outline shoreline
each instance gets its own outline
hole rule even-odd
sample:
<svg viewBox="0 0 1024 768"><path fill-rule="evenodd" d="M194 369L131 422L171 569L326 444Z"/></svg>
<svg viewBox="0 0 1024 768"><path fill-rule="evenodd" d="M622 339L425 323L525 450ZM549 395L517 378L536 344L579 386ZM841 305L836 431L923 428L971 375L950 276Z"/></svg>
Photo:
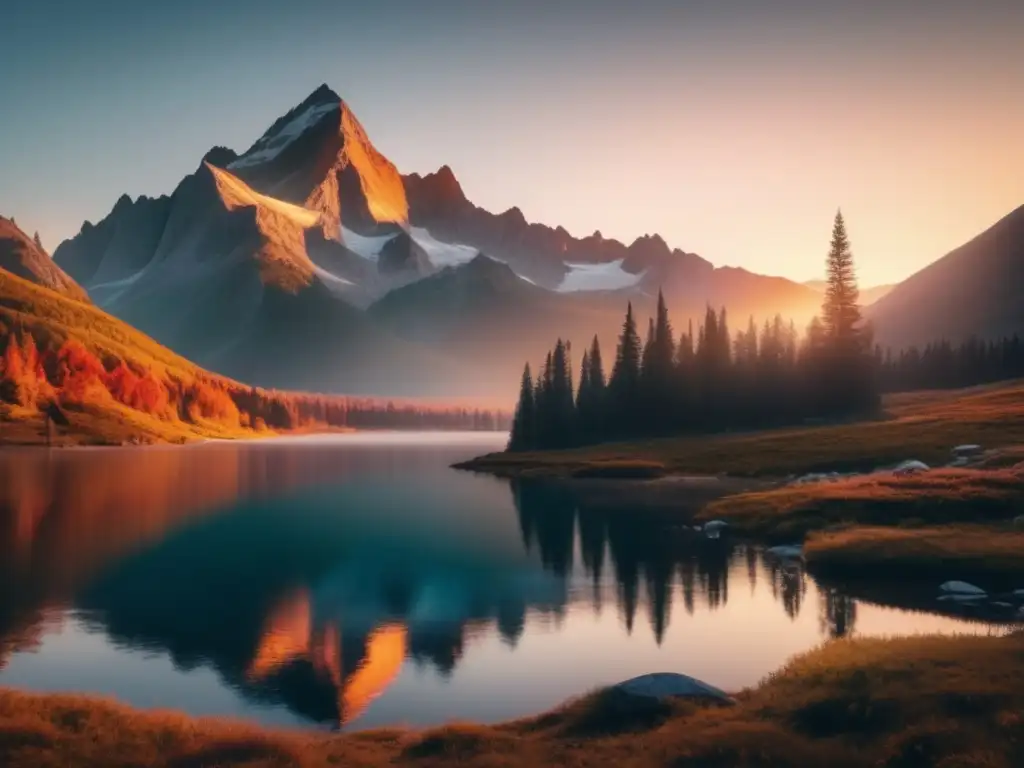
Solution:
<svg viewBox="0 0 1024 768"><path fill-rule="evenodd" d="M689 760L701 765L862 766L899 763L902 756L919 752L915 744L942 744L938 753L947 759L999 754L985 765L1020 765L1019 715L1024 709L1024 631L1009 631L994 636L916 636L838 640L796 656L758 684L735 694L730 706L701 699L635 699L608 688L583 695L537 715L491 725L457 722L422 729L388 728L338 734L257 726L236 719L198 718L166 710L138 710L104 697L32 693L0 688L0 763L16 768L46 765L79 768L96 765L196 766L302 768L332 764L356 766L458 764L472 767L559 765L653 768ZM950 727L950 713L956 712L955 729Z"/></svg>

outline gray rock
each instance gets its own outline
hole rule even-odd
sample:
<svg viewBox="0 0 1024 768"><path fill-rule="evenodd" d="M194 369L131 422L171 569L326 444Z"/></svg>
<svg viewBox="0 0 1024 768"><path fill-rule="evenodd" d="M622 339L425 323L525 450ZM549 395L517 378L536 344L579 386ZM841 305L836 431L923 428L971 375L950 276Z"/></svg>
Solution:
<svg viewBox="0 0 1024 768"><path fill-rule="evenodd" d="M652 673L633 678L613 686L612 690L631 696L648 699L661 699L682 697L691 698L706 698L733 705L734 700L727 694L721 690L689 676L675 673Z"/></svg>
<svg viewBox="0 0 1024 768"><path fill-rule="evenodd" d="M802 545L781 545L768 548L765 553L781 559L794 559L803 557Z"/></svg>
<svg viewBox="0 0 1024 768"><path fill-rule="evenodd" d="M957 446L952 449L952 453L956 456L967 456L977 454L982 451L982 446L975 444L965 444Z"/></svg>
<svg viewBox="0 0 1024 768"><path fill-rule="evenodd" d="M1014 517L1013 522L1014 527L1019 528L1024 528L1024 515Z"/></svg>
<svg viewBox="0 0 1024 768"><path fill-rule="evenodd" d="M903 462L893 469L893 473L898 476L908 476L922 472L926 472L930 470L929 466L923 462L916 460L909 460Z"/></svg>
<svg viewBox="0 0 1024 768"><path fill-rule="evenodd" d="M953 580L943 583L939 588L941 592L963 595L969 595L982 597L988 594L986 591L976 586L966 582Z"/></svg>
<svg viewBox="0 0 1024 768"><path fill-rule="evenodd" d="M961 603L976 603L984 599L987 595L983 594L977 595L975 594L945 594L938 597L938 601L949 601Z"/></svg>

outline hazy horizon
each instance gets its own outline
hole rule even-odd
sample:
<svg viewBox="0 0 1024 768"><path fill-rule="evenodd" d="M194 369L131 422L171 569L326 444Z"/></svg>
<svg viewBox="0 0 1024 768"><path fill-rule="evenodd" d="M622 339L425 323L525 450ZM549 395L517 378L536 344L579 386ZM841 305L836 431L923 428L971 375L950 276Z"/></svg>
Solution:
<svg viewBox="0 0 1024 768"><path fill-rule="evenodd" d="M173 9L109 0L71 9L45 0L9 9L6 20L16 34L0 50L0 68L17 74L0 84L5 120L0 129L0 212L41 235L47 250L108 213L120 195L167 195L214 144L243 151L278 117L324 81L350 103L376 145L405 174L451 165L471 201L496 213L517 205L530 221L562 226L578 237L595 231L628 242L646 233L660 233L669 244L723 265L805 281L821 277L833 213L840 206L845 212L863 286L899 281L961 244L1024 202L1024 103L1007 98L1024 77L1024 6L992 0L972 6L937 1L918 11L908 2L860 4L780 2L770 10L749 2L675 3L644 0L627 9L611 3L497 4L442 0L429 10L395 0L356 10L317 0L300 0L288 8L264 2L176 3Z"/></svg>

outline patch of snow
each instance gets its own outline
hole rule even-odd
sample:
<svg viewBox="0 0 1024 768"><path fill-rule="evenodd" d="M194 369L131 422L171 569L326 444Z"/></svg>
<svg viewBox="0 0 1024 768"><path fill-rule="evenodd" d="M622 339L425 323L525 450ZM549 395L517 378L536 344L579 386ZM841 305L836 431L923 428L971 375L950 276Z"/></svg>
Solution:
<svg viewBox="0 0 1024 768"><path fill-rule="evenodd" d="M232 169L251 167L270 161L277 157L286 147L321 120L324 116L340 109L339 102L311 106L273 133L264 134L248 152L230 164L227 168Z"/></svg>
<svg viewBox="0 0 1024 768"><path fill-rule="evenodd" d="M602 263L565 263L569 271L555 290L559 292L569 292L611 290L617 290L636 286L642 280L644 273L635 274L625 271L622 267L624 259L619 259L614 261Z"/></svg>
<svg viewBox="0 0 1024 768"><path fill-rule="evenodd" d="M395 238L398 234L391 234L379 236L368 236L360 235L342 226L341 228L342 242L349 250L370 261L376 261L385 244Z"/></svg>
<svg viewBox="0 0 1024 768"><path fill-rule="evenodd" d="M314 265L314 273L328 285L328 287L335 286L341 288L355 287L355 283L332 273L325 269Z"/></svg>
<svg viewBox="0 0 1024 768"><path fill-rule="evenodd" d="M478 250L466 245L445 243L434 238L427 229L420 227L411 227L409 233L412 240L425 251L432 265L438 269L450 266L456 266L467 263L477 256Z"/></svg>
<svg viewBox="0 0 1024 768"><path fill-rule="evenodd" d="M942 592L966 595L985 596L988 592L972 584L966 582L953 580L943 583L939 588Z"/></svg>

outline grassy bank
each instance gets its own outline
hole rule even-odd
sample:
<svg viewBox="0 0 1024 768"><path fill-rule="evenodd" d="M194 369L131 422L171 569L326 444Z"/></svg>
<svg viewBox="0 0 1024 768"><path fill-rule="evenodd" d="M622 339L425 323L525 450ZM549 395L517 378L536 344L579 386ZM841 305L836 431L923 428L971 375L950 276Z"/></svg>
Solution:
<svg viewBox="0 0 1024 768"><path fill-rule="evenodd" d="M635 716L626 716L614 697L598 693L541 716L495 726L455 725L418 732L391 730L343 736L275 732L164 713L143 713L108 702L77 697L42 696L0 690L0 764L13 768L156 766L164 768L362 766L403 765L426 766L622 766L626 768L690 765L729 768L740 766L1015 766L1024 764L1024 634L1003 637L918 638L837 641L798 658L756 688L738 694L736 707L722 708L679 703L654 706Z"/></svg>
<svg viewBox="0 0 1024 768"><path fill-rule="evenodd" d="M182 444L204 439L248 439L273 435L272 431L227 426L213 421L198 420L194 422L160 419L116 403L107 403L101 406L84 406L62 411L70 424L56 429L52 444L60 447L83 446L105 446L131 444ZM19 446L42 446L47 444L45 417L38 411L0 403L0 445Z"/></svg>
<svg viewBox="0 0 1024 768"><path fill-rule="evenodd" d="M918 527L924 525L1005 523L1019 514L1024 494L1024 470L1010 468L1001 470L943 469L906 477L897 477L887 471L830 482L787 486L731 496L711 502L698 516L704 519L724 519L737 530L770 540L799 539L811 532L837 526L861 525Z"/></svg>
<svg viewBox="0 0 1024 768"><path fill-rule="evenodd" d="M823 575L839 577L868 572L877 577L898 577L909 573L942 581L954 576L958 579L989 585L997 584L1008 590L1024 587L1024 532L984 526L950 525L939 527L907 528L875 527L856 527L844 530L811 534L805 545L805 557L810 568Z"/></svg>
<svg viewBox="0 0 1024 768"><path fill-rule="evenodd" d="M1013 520L1021 514L1024 497L1024 467L997 470L947 469L901 478L885 472L844 480L737 494L710 502L698 515L701 519L725 519L734 530L768 541L803 541L806 564L817 575L842 581L889 580L907 586L909 581L937 583L951 579L970 581L996 592L1024 587L1024 529Z"/></svg>
<svg viewBox="0 0 1024 768"><path fill-rule="evenodd" d="M935 464L948 463L952 446L971 442L990 447L1024 443L1024 383L1015 382L947 392L931 392L889 396L884 403L885 416L874 421L772 430L759 432L611 443L570 450L491 454L460 464L460 468L506 476L565 477L586 473L589 469L633 463L658 465L669 473L726 474L737 476L781 476L821 471L865 471L912 458Z"/></svg>

